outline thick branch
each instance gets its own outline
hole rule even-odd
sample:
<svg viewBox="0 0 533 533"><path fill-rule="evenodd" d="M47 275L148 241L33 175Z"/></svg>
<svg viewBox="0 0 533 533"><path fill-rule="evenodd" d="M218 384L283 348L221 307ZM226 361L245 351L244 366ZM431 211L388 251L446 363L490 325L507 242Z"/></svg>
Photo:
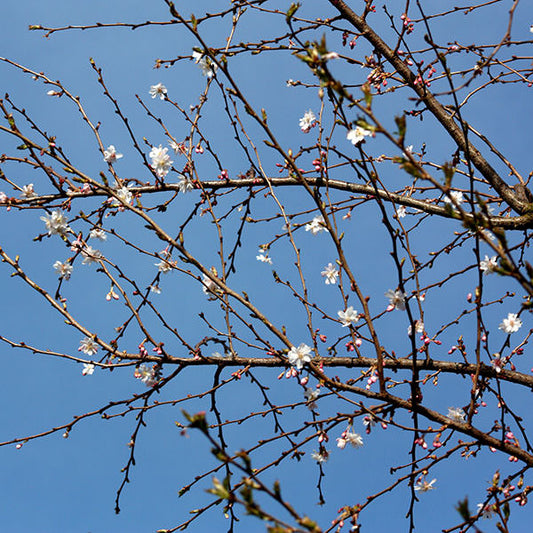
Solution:
<svg viewBox="0 0 533 533"><path fill-rule="evenodd" d="M443 106L428 89L423 83L415 84L416 76L400 56L382 40L378 34L342 0L328 0L332 5L337 8L343 18L349 22L373 45L377 52L384 56L408 85L426 105L429 110L443 126L461 150L469 155L470 159L474 165L507 203L511 207L520 214L525 214L528 204L516 197L512 188L505 183L494 168L488 163L479 150L468 141L461 128Z"/></svg>

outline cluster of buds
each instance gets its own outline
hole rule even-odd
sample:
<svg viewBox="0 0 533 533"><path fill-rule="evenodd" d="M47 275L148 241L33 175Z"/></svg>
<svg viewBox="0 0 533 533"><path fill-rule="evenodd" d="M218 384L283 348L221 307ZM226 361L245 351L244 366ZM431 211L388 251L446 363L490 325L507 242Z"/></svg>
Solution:
<svg viewBox="0 0 533 533"><path fill-rule="evenodd" d="M160 342L162 343L157 344L152 350L154 352L158 355L163 355L163 349L164 343Z"/></svg>
<svg viewBox="0 0 533 533"><path fill-rule="evenodd" d="M342 45L345 46L346 46L350 34L346 31L344 31L342 35ZM350 49L352 49L354 48L356 44L357 36L355 36L350 40L349 45Z"/></svg>
<svg viewBox="0 0 533 533"><path fill-rule="evenodd" d="M371 374L367 381L366 389L369 390L373 384L377 382L378 380L378 378L376 370L374 369Z"/></svg>
<svg viewBox="0 0 533 533"><path fill-rule="evenodd" d="M348 352L354 351L362 345L362 340L359 338L358 337L355 341L355 342L350 341L345 344L346 348Z"/></svg>
<svg viewBox="0 0 533 533"><path fill-rule="evenodd" d="M228 180L230 179L228 173L226 169L223 169L221 173L218 175L218 179L223 180Z"/></svg>
<svg viewBox="0 0 533 533"><path fill-rule="evenodd" d="M428 446L424 438L422 437L420 437L416 439L413 442L423 448L425 451L428 447Z"/></svg>
<svg viewBox="0 0 533 533"><path fill-rule="evenodd" d="M110 289L106 296L106 301L117 300L119 300L119 295L114 291L114 287L112 285Z"/></svg>
<svg viewBox="0 0 533 533"><path fill-rule="evenodd" d="M144 345L144 342L138 346L139 354L142 357L146 357L149 355L147 350Z"/></svg>
<svg viewBox="0 0 533 533"><path fill-rule="evenodd" d="M428 80L424 80L421 75L418 75L415 79L413 83L415 86L418 85L425 85L428 87L432 86L431 85L431 82Z"/></svg>
<svg viewBox="0 0 533 533"><path fill-rule="evenodd" d="M320 154L320 158L316 158L312 161L315 171L319 172L323 170L324 168L322 162L326 157L327 155L325 151L321 151Z"/></svg>
<svg viewBox="0 0 533 533"><path fill-rule="evenodd" d="M510 444L519 447L519 443L518 439L514 436L513 432L509 431L508 430L505 434L505 439L504 441L506 444Z"/></svg>
<svg viewBox="0 0 533 533"><path fill-rule="evenodd" d="M368 83L374 87L378 92L380 91L382 86L385 87L387 83L388 74L384 71L382 65L377 62L373 55L366 57L366 62L365 66L372 69L367 78Z"/></svg>
<svg viewBox="0 0 533 533"><path fill-rule="evenodd" d="M240 380L245 372L246 371L243 367L243 369L240 369L232 373L231 372L231 376L238 380Z"/></svg>
<svg viewBox="0 0 533 533"><path fill-rule="evenodd" d="M326 432L322 431L323 432L320 432L318 436L318 440L319 444L321 444L325 442L327 443L329 440L329 438Z"/></svg>
<svg viewBox="0 0 533 533"><path fill-rule="evenodd" d="M327 335L323 334L320 333L320 329L316 329L315 332L315 336L318 336L319 340L324 343L327 342Z"/></svg>
<svg viewBox="0 0 533 533"><path fill-rule="evenodd" d="M432 444L434 448L439 448L443 445L442 444L440 441L441 433L439 432L435 437Z"/></svg>
<svg viewBox="0 0 533 533"><path fill-rule="evenodd" d="M528 503L527 492L525 491L516 497L515 498L515 502L519 504L520 506L524 506Z"/></svg>
<svg viewBox="0 0 533 533"><path fill-rule="evenodd" d="M315 158L312 162L312 163L314 167L315 171L320 172L322 169L321 159Z"/></svg>
<svg viewBox="0 0 533 533"><path fill-rule="evenodd" d="M454 345L449 349L448 354L449 355L453 354L456 350L459 350L465 357L466 355L466 348L463 341L462 336L458 339L457 344L458 345Z"/></svg>
<svg viewBox="0 0 533 533"><path fill-rule="evenodd" d="M419 350L419 352L423 352L427 346L431 343L434 343L438 345L440 345L443 343L439 340L430 338L427 334L423 334L420 338L420 340L424 343L422 347Z"/></svg>
<svg viewBox="0 0 533 533"><path fill-rule="evenodd" d="M286 371L281 372L278 376L278 379L282 379L284 376L287 380L288 379L299 376L298 375L298 370L294 367L292 366Z"/></svg>
<svg viewBox="0 0 533 533"><path fill-rule="evenodd" d="M413 32L414 30L414 25L409 17L405 13L400 16L401 21L402 20L403 20L403 24L406 29L406 33L409 34Z"/></svg>

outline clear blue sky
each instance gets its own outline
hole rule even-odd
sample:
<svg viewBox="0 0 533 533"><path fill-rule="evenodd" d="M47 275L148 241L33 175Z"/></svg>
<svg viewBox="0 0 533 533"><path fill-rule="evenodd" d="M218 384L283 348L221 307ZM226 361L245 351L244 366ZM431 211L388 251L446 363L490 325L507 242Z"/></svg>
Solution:
<svg viewBox="0 0 533 533"><path fill-rule="evenodd" d="M121 514L114 515L114 500L129 453L128 443L135 424L134 414L105 421L96 416L77 425L67 440L57 434L25 444L19 451L13 446L0 448L2 495L0 530L9 532L138 533L176 525L186 519L189 511L211 500L205 483L178 500L177 491L215 463L203 438L195 433L182 437L173 422L183 420L179 405L150 411L136 448L136 464L121 498ZM90 56L104 69L105 80L140 136L155 145L167 143L162 131L141 110L134 95L138 94L182 137L187 131L181 118L169 114L169 106L149 99L148 88L161 81L185 107L197 101L206 81L190 61L171 69L153 70L154 59L190 54L194 41L179 27L64 32L45 39L41 32L28 32L28 24L57 26L98 22L161 20L169 18L164 2L132 0L77 2L66 0L4 2L0 24L0 54L60 81L83 101L94 122L101 122L101 136L125 155L119 166L123 177L148 178L109 102L102 94L89 63ZM145 390L130 369L82 377L81 364L0 346L4 375L1 391L0 441L45 431L78 415ZM324 483L326 506L316 506L318 470L309 455L317 445L308 445L303 461L286 461L265 479L281 478L284 495L298 509L326 525L341 505L353 505L382 486L390 465L409 461L407 436L375 428L362 449L338 452L333 442L344 427L330 435L332 454ZM304 68L294 59L274 54L235 65L235 74L244 88L251 91L253 104L265 107L281 142L296 149L307 141L298 129L298 120L309 107L318 112L316 93L286 88L285 79L307 76ZM55 134L77 166L94 175L106 168L93 140L70 101L46 96L47 87L5 64L0 64L1 89L50 133ZM3 299L0 334L38 347L76 355L80 337L18 280L9 277L10 268L0 264L0 288ZM529 171L531 95L517 91L511 100L498 91L468 107L468 118L491 137L527 176ZM453 505L469 493L474 508L495 468L508 469L505 457L497 465L485 450L478 459L435 470L438 489L423 495L417 518L418 531L433 531L434 512L443 517L442 523L451 525L459 519ZM295 303L285 303L285 292L272 284L269 267L255 261L257 246L281 229L277 219L265 230L252 228L246 237L235 282L289 330L294 343L305 342L305 324ZM59 239L31 242L44 229L38 212L0 212L0 245L12 256L20 254L23 266L53 293L56 276L51 265L67 253ZM381 295L395 284L395 271L383 248L386 239L374 207L356 212L346 231L353 242L348 252L363 283L374 296L376 310L385 303ZM103 285L93 270L80 268L68 292L69 304L99 336L110 338L125 315L120 303L104 301L110 285ZM164 278L160 308L197 341L207 332L197 314L207 308L215 315L214 303L207 302L198 285ZM233 174L248 170L241 154L236 151L226 122L219 122L220 101L213 97L213 105L206 107L205 122L225 166ZM408 525L400 521L407 510L408 492L401 490L364 514L364 531L404 531ZM433 331L465 307L464 295L474 287L464 282L450 285L453 291L428 302L427 324ZM257 388L244 381L220 393L224 420L239 417L253 404L258 411L262 406ZM202 368L187 370L159 396L164 401L204 391L212 384L212 371ZM300 235L308 274L315 277L317 268L334 259L333 249L322 236ZM435 28L437 33L450 31L449 40L475 41L479 33L502 31L502 20L488 15L473 29L458 14L456 27ZM189 237L192 249L210 265L216 262L216 236L207 223L200 222ZM137 261L137 256L108 242L101 249L126 264L131 274L147 282L156 272L151 260ZM250 446L273 429L262 419L230 431L230 450ZM257 371L263 383L271 386L277 403L301 400L301 389L276 379L278 371ZM466 403L469 386L445 388L447 380L443 377L435 401L441 410ZM449 149L420 126L411 139L416 148L425 140L431 152L445 157ZM526 39L533 19L533 8L524 1L517 12L516 32ZM226 531L221 508L199 521L196 532ZM109 223L111 227L137 234L151 247L141 224L125 216ZM339 297L318 279L315 295L320 305L339 307ZM192 200L180 198L162 220L170 231ZM407 327L400 314L391 317L385 340L392 343ZM445 238L438 232L420 235L420 250L433 250ZM283 424L290 427L310 417L304 406L283 416ZM532 514L514 509L514 531L526 531ZM215 9L219 2L183 2L185 12ZM38 193L40 176L21 167L18 184L34 182ZM188 411L209 410L209 396L183 404ZM252 532L265 530L261 522L244 517L239 530ZM288 204L312 207L291 190L281 195ZM493 319L519 308L519 298L495 311ZM257 201L254 216L271 214L272 203ZM279 447L275 444L258 456L262 463L274 458ZM0 136L0 153L13 152L13 140ZM225 32L213 25L207 34L220 45ZM277 269L287 251L281 246L271 251ZM336 403L325 401L322 415L336 413ZM238 39L252 38L258 28L248 26ZM140 338L126 338L124 348L134 350ZM469 249L455 256L469 264ZM217 170L209 164L204 168L211 179ZM388 107L382 108L382 117L392 123ZM443 259L439 269L451 268L452 260ZM494 531L494 522L482 524L486 531ZM453 222L440 223L451 234ZM447 339L451 345L459 332L453 331ZM355 429L364 434L360 420Z"/></svg>

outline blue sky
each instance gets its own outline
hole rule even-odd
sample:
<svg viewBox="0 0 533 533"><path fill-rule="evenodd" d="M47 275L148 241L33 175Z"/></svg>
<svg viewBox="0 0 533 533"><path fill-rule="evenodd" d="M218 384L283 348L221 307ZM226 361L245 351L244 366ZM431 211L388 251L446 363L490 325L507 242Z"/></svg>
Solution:
<svg viewBox="0 0 533 533"><path fill-rule="evenodd" d="M114 514L114 500L129 453L128 445L137 412L106 420L96 415L77 425L66 440L58 433L23 445L0 447L3 496L0 511L1 530L16 532L142 532L175 526L187 519L189 511L209 502L209 478L179 500L176 493L198 475L216 465L206 441L193 431L182 437L174 421L184 422L180 409L209 411L211 399L207 396L148 411L136 448L136 462L121 498L121 514ZM107 85L139 136L153 145L167 144L163 131L138 105L136 94L181 137L188 131L183 119L164 102L149 99L148 87L161 82L185 108L196 103L206 84L196 65L187 60L170 69L153 69L155 59L190 54L195 43L190 35L176 26L131 30L121 28L63 32L45 39L41 32L29 32L28 24L57 26L98 22L168 20L165 2L126 0L81 2L25 0L5 3L0 24L0 55L59 81L80 98L106 143L115 145L125 156L117 165L122 176L149 179L119 119L97 83L89 58L102 68ZM66 423L74 417L146 390L133 376L133 367L82 377L80 363L0 345L5 376L1 392L0 441L35 434ZM325 506L316 506L318 469L308 455L316 448L316 440L306 446L303 461L287 460L264 478L270 482L281 478L283 493L296 508L327 525L341 505L353 505L384 486L391 464L408 463L409 437L398 431L376 429L367 437L359 420L354 428L365 436L365 448L333 453L324 471ZM298 120L308 108L318 110L317 92L285 87L286 79L311 79L300 61L275 52L234 61L234 76L250 95L251 104L268 109L269 123L283 145L295 149L310 142L298 129ZM94 176L107 169L93 138L70 101L45 95L50 88L8 65L0 64L1 89L52 135L80 168ZM40 348L78 356L80 333L72 330L2 264L0 268L0 287L4 302L0 334ZM232 282L289 331L294 343L305 342L307 331L300 306L271 277L269 266L256 262L257 247L281 231L281 217L267 224L251 225L245 236ZM526 176L529 172L531 97L523 88L492 88L466 108L467 118L490 137ZM377 206L369 204L355 210L351 222L344 222L348 257L376 313L386 305L383 293L396 284L388 237L380 224ZM468 493L475 508L495 468L512 472L507 461L483 450L475 460L454 460L452 469L441 464L428 476L438 478L438 490L424 494L416 519L418 531L433 531L435 509L446 526L459 521L454 505ZM0 212L0 244L11 256L20 255L23 267L53 294L58 280L51 264L69 254L60 239L31 240L44 230L39 211ZM66 292L70 308L89 328L103 338L113 338L114 330L127 316L122 304L104 301L109 287L90 267L79 267ZM198 314L204 311L215 326L224 327L217 305L207 300L193 279L164 276L158 308L194 342L210 332ZM311 281L314 301L334 315L341 305L339 293L324 285L318 271L335 256L328 238L299 231L297 240L303 252L303 270ZM213 92L202 121L225 167L233 176L249 167L221 113L223 101ZM466 308L466 296L475 282L474 274L448 284L446 290L428 295L426 327L433 332ZM363 515L364 531L406 530L407 490L399 490ZM233 419L263 408L259 389L245 379L222 390L218 399L223 419ZM435 23L435 34L468 41L501 33L504 11L488 11L472 27L464 15L457 15L453 28ZM148 287L157 272L153 258L142 257L116 242L103 243L101 251L125 265L129 275ZM189 367L157 397L162 402L202 393L212 385L212 370ZM200 218L185 235L191 250L209 266L217 262L217 235L209 221ZM227 436L231 451L250 446L272 432L272 420L260 418L229 429ZM409 141L417 150L424 141L436 161L450 157L451 145L428 121L413 126ZM439 410L468 403L469 383L441 377L440 386L428 393ZM450 240L457 223L439 220L413 237L421 258ZM278 380L279 369L253 371L280 405L302 400L301 389L288 380ZM124 213L106 223L154 252L160 251L160 243L134 218ZM405 317L396 311L382 319L383 341L400 352L408 348ZM436 274L426 274L425 284L439 278L441 272L474 263L470 244L438 260ZM175 201L166 213L153 215L171 233L190 209L192 193ZM296 280L289 246L281 241L270 252L283 279ZM291 212L313 208L312 203L297 190L284 190L279 197ZM196 531L225 531L225 521L220 507L199 520ZM45 189L42 176L12 164L8 169L20 185L34 181L38 193ZM523 2L516 16L517 38L528 39L533 8ZM296 427L311 416L303 404L282 416L286 428ZM260 197L254 200L252 215L258 219L275 213L272 200ZM220 47L229 24L228 19L205 28L209 39ZM502 315L519 310L520 296L486 313L497 324ZM275 459L284 444L277 441L254 457L260 465ZM379 109L380 118L389 126L400 98L391 97ZM513 530L523 532L529 523L527 510L513 509ZM242 516L241 531L264 531L261 521ZM341 408L332 398L322 401L320 415L332 416ZM215 9L219 2L189 2L184 12ZM220 213L247 195L239 192L220 201ZM4 135L0 137L0 153L13 153L16 143ZM219 171L207 157L200 170L213 179ZM444 353L463 330L452 329L442 343ZM258 28L250 24L234 40L252 39ZM134 351L141 338L134 335L123 340L123 348ZM260 146L266 166L276 172L276 159ZM165 333L155 319L146 321L163 340ZM181 345L169 338L165 346L180 355ZM496 281L486 289L489 296L502 293ZM519 405L526 397L513 389L511 398ZM389 148L376 138L375 156ZM228 222L228 233L235 231L239 221L235 216ZM331 323L316 321L333 338ZM345 76L360 80L359 66ZM343 426L331 432L330 449ZM259 144L265 136L249 125ZM305 5L309 12L322 3L315 0ZM94 202L72 209L89 211ZM494 522L485 522L486 531L494 531ZM504 341L496 330L494 346Z"/></svg>

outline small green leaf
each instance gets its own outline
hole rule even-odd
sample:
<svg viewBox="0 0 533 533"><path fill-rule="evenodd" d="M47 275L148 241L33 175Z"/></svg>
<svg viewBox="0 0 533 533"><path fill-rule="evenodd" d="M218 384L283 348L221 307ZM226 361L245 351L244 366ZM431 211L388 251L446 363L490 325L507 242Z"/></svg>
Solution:
<svg viewBox="0 0 533 533"><path fill-rule="evenodd" d="M462 518L463 520L467 521L470 519L471 515L469 508L468 496L467 498L466 496L464 500L460 500L455 507L458 512Z"/></svg>
<svg viewBox="0 0 533 533"><path fill-rule="evenodd" d="M454 175L455 171L455 168L450 163L446 162L442 167L443 172L445 176L445 185L447 188L451 187L452 179Z"/></svg>
<svg viewBox="0 0 533 533"><path fill-rule="evenodd" d="M213 477L213 488L206 490L210 493L224 500L229 499L230 494L226 486L226 479L222 483L215 477Z"/></svg>
<svg viewBox="0 0 533 533"><path fill-rule="evenodd" d="M293 17L296 12L299 8L301 3L297 2L293 2L286 13L286 20L287 24L290 24Z"/></svg>
<svg viewBox="0 0 533 533"><path fill-rule="evenodd" d="M207 433L207 423L205 414L204 410L191 416L187 411L183 410L182 409L182 413L189 423L189 427L196 428L200 429L203 433Z"/></svg>
<svg viewBox="0 0 533 533"><path fill-rule="evenodd" d="M403 145L405 137L406 131L406 120L405 115L403 115L395 117L395 122L397 126L398 130L399 142Z"/></svg>

